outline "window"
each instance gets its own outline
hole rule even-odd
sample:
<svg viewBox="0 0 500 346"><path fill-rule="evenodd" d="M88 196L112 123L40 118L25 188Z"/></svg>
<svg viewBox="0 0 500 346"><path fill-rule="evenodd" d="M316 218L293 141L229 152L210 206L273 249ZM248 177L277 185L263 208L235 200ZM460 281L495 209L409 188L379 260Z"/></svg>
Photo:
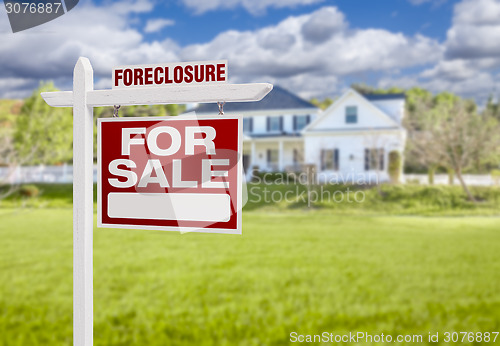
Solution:
<svg viewBox="0 0 500 346"><path fill-rule="evenodd" d="M276 167L272 167L277 165L279 160L279 153L278 149L268 149L267 152L267 160L268 166L275 168Z"/></svg>
<svg viewBox="0 0 500 346"><path fill-rule="evenodd" d="M272 117L268 117L267 120L267 131L270 132L281 132L283 127L283 118L280 116L274 116Z"/></svg>
<svg viewBox="0 0 500 346"><path fill-rule="evenodd" d="M337 149L322 149L321 152L321 169L322 171L327 170L335 170L335 171L339 170L339 150Z"/></svg>
<svg viewBox="0 0 500 346"><path fill-rule="evenodd" d="M374 170L384 170L385 162L384 164L385 152L383 148L375 149L371 148L371 149L366 148L368 149L365 149L365 171Z"/></svg>
<svg viewBox="0 0 500 346"><path fill-rule="evenodd" d="M357 123L358 112L357 111L357 106L347 106L346 109L346 116L345 120L347 124L353 124Z"/></svg>
<svg viewBox="0 0 500 346"><path fill-rule="evenodd" d="M244 118L243 121L243 132L245 133L249 133L253 132L253 118Z"/></svg>
<svg viewBox="0 0 500 346"><path fill-rule="evenodd" d="M305 115L299 116L295 115L293 119L293 125L294 131L299 131L306 127L309 123L310 121L310 117L309 115Z"/></svg>

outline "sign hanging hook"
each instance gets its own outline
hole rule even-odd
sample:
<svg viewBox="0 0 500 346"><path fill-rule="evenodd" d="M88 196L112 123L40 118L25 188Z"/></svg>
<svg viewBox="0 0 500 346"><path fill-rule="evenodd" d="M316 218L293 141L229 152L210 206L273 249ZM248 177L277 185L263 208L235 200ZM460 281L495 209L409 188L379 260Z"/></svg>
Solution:
<svg viewBox="0 0 500 346"><path fill-rule="evenodd" d="M223 107L226 102L225 101L223 102L217 102L217 103L219 110L219 114L217 115L224 115Z"/></svg>
<svg viewBox="0 0 500 346"><path fill-rule="evenodd" d="M113 108L113 117L118 117L118 112L121 106L119 105L114 105Z"/></svg>

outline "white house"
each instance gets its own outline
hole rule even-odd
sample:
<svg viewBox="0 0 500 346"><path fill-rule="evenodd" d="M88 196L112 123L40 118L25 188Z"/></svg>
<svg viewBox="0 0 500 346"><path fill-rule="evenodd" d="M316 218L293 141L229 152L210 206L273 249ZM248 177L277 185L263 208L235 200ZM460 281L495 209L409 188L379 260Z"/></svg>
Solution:
<svg viewBox="0 0 500 346"><path fill-rule="evenodd" d="M300 132L317 117L321 109L278 86L274 86L273 90L262 100L258 102L239 102L224 104L224 111L225 115L240 115L244 116L243 125L244 136L243 143L243 164L248 177L251 173L250 167L257 166L260 171L279 171L300 170L304 160L304 139ZM218 114L218 105L210 104L201 104L193 110L199 115Z"/></svg>
<svg viewBox="0 0 500 346"><path fill-rule="evenodd" d="M240 115L244 117L243 162L248 178L251 173L250 167L256 167L261 171L301 171L306 163L316 165L319 181L338 180L346 182L371 183L387 180L388 154L394 150L403 152L407 134L401 124L404 113L405 99L403 94L383 95L362 95L353 90L348 91L330 107L322 112L317 107L282 88L277 86L260 102L242 103L229 103L224 106L225 115ZM201 104L195 110L198 115L217 114L219 108L213 104Z"/></svg>
<svg viewBox="0 0 500 346"><path fill-rule="evenodd" d="M316 165L318 169L320 180L338 180L342 182L375 183L388 180L389 152L398 151L403 156L406 139L406 131L402 125L402 121L405 113L405 94L363 95L350 89L337 100L314 121L305 128L302 132L305 150L305 162Z"/></svg>

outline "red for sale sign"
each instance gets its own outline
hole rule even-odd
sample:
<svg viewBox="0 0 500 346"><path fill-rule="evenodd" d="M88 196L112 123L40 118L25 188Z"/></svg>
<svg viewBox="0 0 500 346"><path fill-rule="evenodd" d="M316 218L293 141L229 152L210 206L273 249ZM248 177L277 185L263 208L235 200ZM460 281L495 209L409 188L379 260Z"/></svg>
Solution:
<svg viewBox="0 0 500 346"><path fill-rule="evenodd" d="M136 118L104 118L98 120L98 227L193 231L200 232L241 234L242 166L240 156L242 145L242 125L241 118L221 116L200 118L184 116L180 117Z"/></svg>

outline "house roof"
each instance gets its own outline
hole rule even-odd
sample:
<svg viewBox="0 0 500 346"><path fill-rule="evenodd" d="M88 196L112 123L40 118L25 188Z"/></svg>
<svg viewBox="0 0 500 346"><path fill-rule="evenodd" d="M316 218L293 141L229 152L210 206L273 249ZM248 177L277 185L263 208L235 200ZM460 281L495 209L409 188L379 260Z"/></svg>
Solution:
<svg viewBox="0 0 500 346"><path fill-rule="evenodd" d="M365 98L370 101L379 101L388 100L401 99L405 99L406 97L404 93L396 93L392 94L360 94Z"/></svg>
<svg viewBox="0 0 500 346"><path fill-rule="evenodd" d="M318 108L314 105L283 88L279 86L274 86L272 91L260 101L256 102L231 102L224 105L224 112L244 112L257 111L276 110L299 109L310 109L317 112ZM218 113L218 108L217 104L204 103L197 106L194 111L198 113Z"/></svg>
<svg viewBox="0 0 500 346"><path fill-rule="evenodd" d="M368 98L371 96L383 96L388 97L389 95L392 97L396 97L396 95L403 95L404 100L404 94L391 94L379 95L371 94L367 96L362 94L351 88L347 91L337 100L325 110L322 113L322 114L309 124L302 130L302 133L313 132L316 130L316 126L320 123L332 113L339 105L343 104L344 100L351 94L356 96L368 106L374 110L374 114L376 114L386 120L390 127L394 127L401 128L401 126L390 116L384 111L378 107L372 102L374 101ZM335 129L326 129L326 131L332 131ZM387 100L392 98L381 98Z"/></svg>
<svg viewBox="0 0 500 346"><path fill-rule="evenodd" d="M274 133L252 134L247 136L250 138L261 138L280 137L299 137L302 135L299 133L294 133L280 132L278 133Z"/></svg>

